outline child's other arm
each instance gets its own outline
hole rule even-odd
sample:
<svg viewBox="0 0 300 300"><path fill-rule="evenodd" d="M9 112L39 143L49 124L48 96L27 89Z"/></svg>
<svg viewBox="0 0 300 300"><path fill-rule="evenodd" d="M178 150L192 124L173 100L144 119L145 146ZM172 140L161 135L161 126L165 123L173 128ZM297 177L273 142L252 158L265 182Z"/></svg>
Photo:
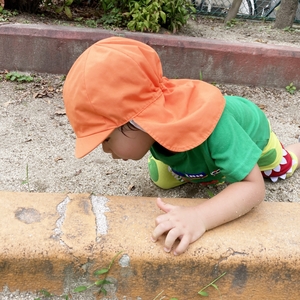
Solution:
<svg viewBox="0 0 300 300"><path fill-rule="evenodd" d="M159 197L157 200L157 206L166 213L156 217L156 227L151 235L154 242L162 235L167 232L164 248L166 252L170 252L176 239L180 239L180 242L174 251L174 255L178 255L182 253L187 249L189 245L201 237L207 230L211 229L235 219L247 213L255 206L264 200L265 192L265 187L263 178L257 164L246 178L242 181L231 184L218 194L212 198L194 207L190 207L176 206L164 203Z"/></svg>

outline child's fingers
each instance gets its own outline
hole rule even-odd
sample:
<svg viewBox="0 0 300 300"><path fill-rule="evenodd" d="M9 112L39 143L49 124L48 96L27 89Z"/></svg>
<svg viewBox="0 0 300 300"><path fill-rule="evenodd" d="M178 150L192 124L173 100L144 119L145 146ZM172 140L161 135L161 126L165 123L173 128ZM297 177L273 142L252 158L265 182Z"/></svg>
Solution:
<svg viewBox="0 0 300 300"><path fill-rule="evenodd" d="M170 211L173 206L169 204L167 204L164 202L163 202L161 198L157 198L157 199L156 203L158 207L162 210L167 213L168 212Z"/></svg>
<svg viewBox="0 0 300 300"><path fill-rule="evenodd" d="M166 220L162 222L157 225L152 233L152 241L154 241L154 242L162 235L166 232L170 230L173 226L171 221L167 219Z"/></svg>
<svg viewBox="0 0 300 300"><path fill-rule="evenodd" d="M173 253L175 255L179 255L185 252L187 249L190 243L191 243L190 238L186 235L184 235L180 241L180 242L176 248Z"/></svg>
<svg viewBox="0 0 300 300"><path fill-rule="evenodd" d="M178 228L174 227L176 228L172 228L168 233L165 240L165 244L164 249L166 252L170 252L176 240L180 237L180 233L178 229Z"/></svg>

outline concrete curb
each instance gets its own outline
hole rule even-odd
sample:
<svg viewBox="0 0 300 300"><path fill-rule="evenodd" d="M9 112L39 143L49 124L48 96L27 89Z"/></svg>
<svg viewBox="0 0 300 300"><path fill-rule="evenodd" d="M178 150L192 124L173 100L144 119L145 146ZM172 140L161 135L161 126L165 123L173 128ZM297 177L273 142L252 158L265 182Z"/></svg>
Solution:
<svg viewBox="0 0 300 300"><path fill-rule="evenodd" d="M259 86L284 87L292 81L296 87L300 88L300 48L260 44L261 43L230 43L222 41L162 34L148 34L123 31L112 31L97 29L25 24L5 24L0 26L0 53L5 55L0 55L0 69L60 74L66 74L75 60L85 49L98 40L116 35L136 39L153 46L158 52L161 58L166 76L172 78L192 78L199 79L200 70L205 81L212 82Z"/></svg>
<svg viewBox="0 0 300 300"><path fill-rule="evenodd" d="M7 286L10 290L35 291L43 288L58 294L81 284L83 279L92 282L94 270L108 266L113 256L119 251L123 251L114 264L109 275L110 279L114 284L105 299L153 299L161 292L160 297L186 299L199 299L197 292L223 272L228 273L216 283L223 299L299 299L300 295L299 265L300 249L299 215L300 203L263 203L242 218L210 231L191 246L185 254L176 257L163 251L161 241L154 243L150 241L150 235L154 225L154 219L160 213L153 198L97 196L85 194L45 194L0 192L0 225L0 286ZM200 199L165 199L169 202L184 205L192 205ZM217 290L209 288L210 299L221 299ZM97 299L92 296L82 299Z"/></svg>

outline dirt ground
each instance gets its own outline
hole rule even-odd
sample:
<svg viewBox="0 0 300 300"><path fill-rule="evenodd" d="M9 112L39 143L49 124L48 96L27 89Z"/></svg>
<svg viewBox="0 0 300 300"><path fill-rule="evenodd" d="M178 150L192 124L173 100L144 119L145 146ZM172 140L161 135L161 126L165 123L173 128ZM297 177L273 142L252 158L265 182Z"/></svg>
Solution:
<svg viewBox="0 0 300 300"><path fill-rule="evenodd" d="M101 195L118 195L159 197L178 197L207 198L210 194L219 192L222 187L216 188L205 188L196 184L189 184L170 190L161 190L151 183L147 170L147 156L138 162L113 160L110 156L102 152L101 146L84 158L79 160L74 157L75 137L64 111L62 96L62 88L63 84L62 75L34 74L34 83L21 83L0 80L0 190L34 192L93 193ZM284 89L244 86L218 85L224 94L232 94L246 97L260 106L269 118L273 128L284 144L294 143L298 140L300 132L300 92L291 95ZM225 27L222 20L201 17L197 20L189 22L178 34L230 41L274 44L300 47L300 25L295 25L292 30L285 31L272 29L272 23L267 23L248 21L240 21L232 27ZM266 201L300 202L300 196L299 185L300 173L299 171L290 179L274 183L266 181ZM28 22L77 26L69 22L52 20L45 18L22 15L0 22L0 24L9 22L28 23ZM1 299L34 299L35 295L27 293L21 294L17 291L12 294L7 288L0 293ZM163 29L162 34L171 34Z"/></svg>
<svg viewBox="0 0 300 300"><path fill-rule="evenodd" d="M101 146L84 158L79 160L74 157L74 150L75 138L64 111L62 96L63 79L61 75L35 74L34 83L23 83L9 82L4 80L0 81L0 134L2 142L0 146L0 189L13 191L81 193L85 192L106 195L121 195L159 197L192 197L207 198L209 194L207 188L194 184L188 184L168 191L160 189L153 185L148 177L147 164L147 157L137 162L112 160L110 156L102 152ZM295 143L299 137L300 131L299 90L293 96L284 89L225 85L218 85L225 94L231 94L243 96L260 105L270 119L273 128L284 144ZM178 34L190 35L199 37L244 42L249 42L275 44L283 44L295 47L300 47L300 30L297 24L293 30L285 31L272 29L272 23L266 23L254 21L239 21L234 26L226 28L221 19L201 18L190 22ZM274 184L266 181L266 201L279 201L300 202L299 182L300 171L290 179ZM54 21L42 19L30 19L26 15L13 19L8 22L41 22L49 24ZM209 188L213 193L217 193L222 188ZM163 34L171 34L163 30Z"/></svg>

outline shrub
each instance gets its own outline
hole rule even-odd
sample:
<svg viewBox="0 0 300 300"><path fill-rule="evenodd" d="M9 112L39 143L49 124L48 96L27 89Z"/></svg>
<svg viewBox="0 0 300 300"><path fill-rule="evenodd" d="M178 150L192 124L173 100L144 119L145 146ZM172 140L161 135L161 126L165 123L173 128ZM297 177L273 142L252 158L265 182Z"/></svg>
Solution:
<svg viewBox="0 0 300 300"><path fill-rule="evenodd" d="M189 0L153 0L155 1L148 0L144 0L136 1L130 0L128 4L129 11L125 14L129 20L127 24L128 29L135 31L140 31L159 32L160 27L164 27L174 32L175 32L186 23L191 14L196 12L194 7Z"/></svg>

